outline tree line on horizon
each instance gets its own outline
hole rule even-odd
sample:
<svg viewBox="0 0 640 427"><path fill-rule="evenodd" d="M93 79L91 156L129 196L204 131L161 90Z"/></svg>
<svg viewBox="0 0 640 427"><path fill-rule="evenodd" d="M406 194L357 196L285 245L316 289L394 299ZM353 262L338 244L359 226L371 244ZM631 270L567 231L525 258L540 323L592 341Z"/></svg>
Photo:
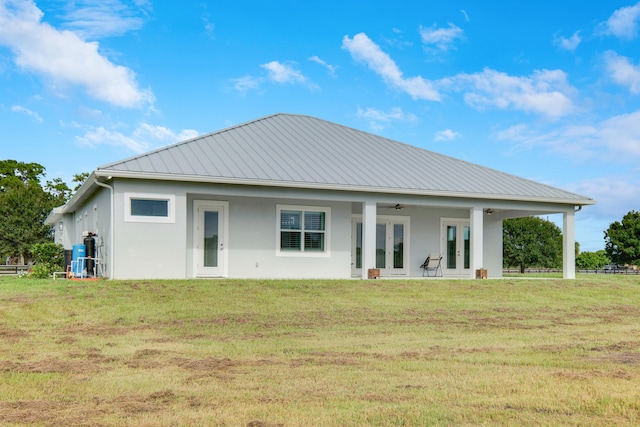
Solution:
<svg viewBox="0 0 640 427"><path fill-rule="evenodd" d="M5 263L31 263L35 255L52 252L45 244L53 244L53 229L43 223L53 208L66 204L88 177L88 173L73 174L74 189L70 187L60 178L46 180L45 167L37 163L10 160L0 160L0 255ZM519 268L521 272L530 267L549 268L562 268L562 232L558 226L547 220L537 217L525 217L503 220L503 262L505 268ZM599 269L610 263L624 266L640 264L640 212L632 210L619 221L614 221L604 233L605 248L595 252L581 252L576 241L576 267L580 269Z"/></svg>

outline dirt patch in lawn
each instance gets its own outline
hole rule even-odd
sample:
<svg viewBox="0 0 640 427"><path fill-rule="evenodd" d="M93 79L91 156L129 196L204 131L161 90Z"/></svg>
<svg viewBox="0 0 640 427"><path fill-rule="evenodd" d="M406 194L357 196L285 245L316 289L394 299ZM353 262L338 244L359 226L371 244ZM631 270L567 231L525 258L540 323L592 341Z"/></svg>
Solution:
<svg viewBox="0 0 640 427"><path fill-rule="evenodd" d="M630 365L636 365L640 364L640 353L610 353L595 357L587 358L587 360L599 363L610 363Z"/></svg>
<svg viewBox="0 0 640 427"><path fill-rule="evenodd" d="M0 324L0 339L4 341L15 342L19 341L21 339L26 338L29 334L21 330L17 329L4 327Z"/></svg>
<svg viewBox="0 0 640 427"><path fill-rule="evenodd" d="M72 425L98 427L102 424L88 421L89 413L78 413L66 404L39 400L37 401L24 401L0 402L0 421L4 424L29 425L44 425L48 426L63 425Z"/></svg>
<svg viewBox="0 0 640 427"><path fill-rule="evenodd" d="M95 372L101 369L95 361L87 360L62 360L58 358L49 358L40 361L24 362L0 361L0 371L7 372L32 373L78 373Z"/></svg>
<svg viewBox="0 0 640 427"><path fill-rule="evenodd" d="M127 417L143 414L166 411L167 407L179 400L177 395L171 390L165 390L145 395L127 394L110 399L95 398L87 402L57 402L36 400L26 401L0 402L0 422L6 424L55 426L66 425L98 427L105 425L99 421L102 416L109 414L114 414Z"/></svg>

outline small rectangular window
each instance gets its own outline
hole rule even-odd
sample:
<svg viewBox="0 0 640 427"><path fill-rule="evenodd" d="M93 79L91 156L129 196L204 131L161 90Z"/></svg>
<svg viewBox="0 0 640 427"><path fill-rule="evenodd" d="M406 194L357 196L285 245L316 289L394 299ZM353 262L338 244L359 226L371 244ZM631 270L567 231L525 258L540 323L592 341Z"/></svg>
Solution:
<svg viewBox="0 0 640 427"><path fill-rule="evenodd" d="M163 200L137 199L131 198L131 216L136 216L168 217L169 213L169 200Z"/></svg>
<svg viewBox="0 0 640 427"><path fill-rule="evenodd" d="M169 195L143 194L135 193L125 193L125 222L144 222L171 223L175 222L175 195Z"/></svg>

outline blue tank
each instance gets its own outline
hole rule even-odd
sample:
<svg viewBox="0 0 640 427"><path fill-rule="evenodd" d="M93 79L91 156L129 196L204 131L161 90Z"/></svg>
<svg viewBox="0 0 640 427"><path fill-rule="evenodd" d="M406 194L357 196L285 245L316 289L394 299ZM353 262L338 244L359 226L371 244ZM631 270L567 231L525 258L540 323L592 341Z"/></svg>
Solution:
<svg viewBox="0 0 640 427"><path fill-rule="evenodd" d="M86 267L86 260L80 260L78 259L86 257L86 245L82 244L77 244L72 246L72 272L77 276L81 275Z"/></svg>

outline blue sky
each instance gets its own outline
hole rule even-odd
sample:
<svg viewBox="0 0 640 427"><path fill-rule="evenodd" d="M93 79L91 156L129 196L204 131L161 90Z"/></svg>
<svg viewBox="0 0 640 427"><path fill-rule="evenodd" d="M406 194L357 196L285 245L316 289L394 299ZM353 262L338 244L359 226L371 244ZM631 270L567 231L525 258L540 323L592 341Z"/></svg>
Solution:
<svg viewBox="0 0 640 427"><path fill-rule="evenodd" d="M576 235L583 251L604 249L603 231L631 210L640 210L640 2L628 1L405 1L210 1L184 2L141 0L0 0L0 158L44 164L49 179L59 177L69 182L73 174L187 138L279 112L311 115L589 196L599 202L577 214Z"/></svg>

